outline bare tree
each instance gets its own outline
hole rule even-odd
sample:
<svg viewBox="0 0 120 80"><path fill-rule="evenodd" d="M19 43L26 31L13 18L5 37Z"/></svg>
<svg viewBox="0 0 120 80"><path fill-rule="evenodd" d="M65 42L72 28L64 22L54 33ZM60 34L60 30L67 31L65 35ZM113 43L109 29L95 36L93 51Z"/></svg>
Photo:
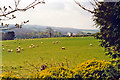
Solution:
<svg viewBox="0 0 120 80"><path fill-rule="evenodd" d="M0 19L1 27L0 28L4 28L9 26L9 24L5 24L5 26L2 22L2 21L9 20L16 18L16 17L13 13L20 11L23 11L24 12L28 10L29 9L33 8L34 9L36 5L41 4L45 4L44 0L33 0L33 2L27 5L23 8L18 7L21 1L22 0L14 0L14 3L15 7L8 6L6 7L7 6L1 7L0 8ZM21 22L21 24L15 24L15 28L21 28L22 26L23 25L28 22L30 21L29 20Z"/></svg>

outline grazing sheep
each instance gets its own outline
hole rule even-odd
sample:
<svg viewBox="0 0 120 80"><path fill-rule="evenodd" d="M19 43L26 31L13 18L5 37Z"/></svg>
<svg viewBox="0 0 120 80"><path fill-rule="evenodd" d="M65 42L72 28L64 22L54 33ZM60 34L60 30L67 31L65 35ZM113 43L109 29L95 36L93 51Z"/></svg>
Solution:
<svg viewBox="0 0 120 80"><path fill-rule="evenodd" d="M93 44L88 44L91 46L93 46Z"/></svg>
<svg viewBox="0 0 120 80"><path fill-rule="evenodd" d="M47 67L47 66L43 64L42 66L41 64L41 71L46 69Z"/></svg>
<svg viewBox="0 0 120 80"><path fill-rule="evenodd" d="M40 43L43 44L43 42Z"/></svg>
<svg viewBox="0 0 120 80"><path fill-rule="evenodd" d="M31 48L31 46L28 47Z"/></svg>
<svg viewBox="0 0 120 80"><path fill-rule="evenodd" d="M17 51L19 48L16 48Z"/></svg>
<svg viewBox="0 0 120 80"><path fill-rule="evenodd" d="M9 49L6 51L11 52L11 50Z"/></svg>
<svg viewBox="0 0 120 80"><path fill-rule="evenodd" d="M22 47L21 50L24 50Z"/></svg>
<svg viewBox="0 0 120 80"><path fill-rule="evenodd" d="M35 48L35 45L31 46L34 48Z"/></svg>
<svg viewBox="0 0 120 80"><path fill-rule="evenodd" d="M1 49L4 51L5 49L6 48Z"/></svg>
<svg viewBox="0 0 120 80"><path fill-rule="evenodd" d="M11 52L13 52L13 49L11 49Z"/></svg>
<svg viewBox="0 0 120 80"><path fill-rule="evenodd" d="M18 46L18 48L21 48L21 46Z"/></svg>
<svg viewBox="0 0 120 80"><path fill-rule="evenodd" d="M62 47L62 50L65 50L65 47Z"/></svg>
<svg viewBox="0 0 120 80"><path fill-rule="evenodd" d="M36 46L39 47L39 45Z"/></svg>
<svg viewBox="0 0 120 80"><path fill-rule="evenodd" d="M30 45L33 46L33 44Z"/></svg>
<svg viewBox="0 0 120 80"><path fill-rule="evenodd" d="M20 49L19 48L16 52L16 53L20 53Z"/></svg>

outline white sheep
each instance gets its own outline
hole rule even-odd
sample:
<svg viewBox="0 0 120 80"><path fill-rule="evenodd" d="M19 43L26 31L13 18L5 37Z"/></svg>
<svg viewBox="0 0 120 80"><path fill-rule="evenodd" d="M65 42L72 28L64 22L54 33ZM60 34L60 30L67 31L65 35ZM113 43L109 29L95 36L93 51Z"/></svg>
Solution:
<svg viewBox="0 0 120 80"><path fill-rule="evenodd" d="M20 49L19 49L15 52L20 53Z"/></svg>
<svg viewBox="0 0 120 80"><path fill-rule="evenodd" d="M35 45L31 46L34 48L35 48Z"/></svg>
<svg viewBox="0 0 120 80"><path fill-rule="evenodd" d="M21 50L24 50L22 47Z"/></svg>
<svg viewBox="0 0 120 80"><path fill-rule="evenodd" d="M62 50L65 50L65 47L62 47Z"/></svg>
<svg viewBox="0 0 120 80"><path fill-rule="evenodd" d="M1 49L4 51L5 49L6 48Z"/></svg>
<svg viewBox="0 0 120 80"><path fill-rule="evenodd" d="M21 48L21 46L18 46L18 48Z"/></svg>
<svg viewBox="0 0 120 80"><path fill-rule="evenodd" d="M31 46L28 47L31 48Z"/></svg>
<svg viewBox="0 0 120 80"><path fill-rule="evenodd" d="M13 49L11 49L11 52L13 52Z"/></svg>
<svg viewBox="0 0 120 80"><path fill-rule="evenodd" d="M91 46L93 46L93 44L88 44Z"/></svg>

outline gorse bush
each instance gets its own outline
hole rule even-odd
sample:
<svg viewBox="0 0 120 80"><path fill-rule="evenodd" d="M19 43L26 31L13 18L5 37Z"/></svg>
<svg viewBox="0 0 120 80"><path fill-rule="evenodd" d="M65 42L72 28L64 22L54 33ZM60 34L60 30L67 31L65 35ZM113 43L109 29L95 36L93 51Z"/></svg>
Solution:
<svg viewBox="0 0 120 80"><path fill-rule="evenodd" d="M1 77L3 78L1 79L15 79L19 77L15 74L11 72L4 72Z"/></svg>
<svg viewBox="0 0 120 80"><path fill-rule="evenodd" d="M70 68L60 67L50 67L52 68L48 68L40 72L39 78L74 78L74 73Z"/></svg>
<svg viewBox="0 0 120 80"><path fill-rule="evenodd" d="M55 79L53 78L62 79L66 79L73 78L71 79L75 78L76 80L76 78L80 80L85 79L113 79L115 80L119 78L119 72L118 74L117 69L114 69L116 68L112 66L111 62L109 62L93 59L94 60L89 60L83 63L76 66L73 70L65 66L53 66L45 68L46 69L41 71L39 67L39 69L35 67L36 70L35 70L32 71L31 68L28 69L31 70L32 72L31 71L29 75L29 71L27 74L28 74L26 77L26 78L47 79ZM21 74L23 75L18 74L18 72L17 72L13 70L14 71L5 72L3 73L2 78L5 79L3 78L7 79L12 78L12 79L16 78L14 79L19 78L25 78L25 75L22 72Z"/></svg>
<svg viewBox="0 0 120 80"><path fill-rule="evenodd" d="M81 78L91 78L89 79L94 78L100 79L98 78L104 78L103 75L103 74L105 70L106 69L110 67L108 66L112 63L99 60L94 60L96 59L92 60L89 60L83 63L76 66L74 70L76 75L79 75L83 77Z"/></svg>

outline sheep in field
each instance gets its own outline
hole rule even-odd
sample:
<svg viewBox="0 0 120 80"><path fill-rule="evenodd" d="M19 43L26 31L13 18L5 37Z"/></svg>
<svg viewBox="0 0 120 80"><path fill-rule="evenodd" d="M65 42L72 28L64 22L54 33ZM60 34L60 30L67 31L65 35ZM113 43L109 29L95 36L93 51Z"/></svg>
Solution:
<svg viewBox="0 0 120 80"><path fill-rule="evenodd" d="M35 45L31 46L34 48L35 48Z"/></svg>
<svg viewBox="0 0 120 80"><path fill-rule="evenodd" d="M11 49L11 52L13 52L13 49Z"/></svg>
<svg viewBox="0 0 120 80"><path fill-rule="evenodd" d="M6 51L11 52L11 50L9 49Z"/></svg>
<svg viewBox="0 0 120 80"><path fill-rule="evenodd" d="M5 49L6 48L1 49L4 51Z"/></svg>
<svg viewBox="0 0 120 80"><path fill-rule="evenodd" d="M16 53L20 53L20 49L19 48L16 52Z"/></svg>
<svg viewBox="0 0 120 80"><path fill-rule="evenodd" d="M93 46L93 44L88 44L91 46Z"/></svg>
<svg viewBox="0 0 120 80"><path fill-rule="evenodd" d="M62 47L62 50L65 50L65 47Z"/></svg>
<svg viewBox="0 0 120 80"><path fill-rule="evenodd" d="M39 45L36 46L39 47Z"/></svg>
<svg viewBox="0 0 120 80"><path fill-rule="evenodd" d="M24 50L22 47L21 50Z"/></svg>
<svg viewBox="0 0 120 80"><path fill-rule="evenodd" d="M16 48L17 51L19 48Z"/></svg>
<svg viewBox="0 0 120 80"><path fill-rule="evenodd" d="M31 48L31 46L28 47Z"/></svg>

